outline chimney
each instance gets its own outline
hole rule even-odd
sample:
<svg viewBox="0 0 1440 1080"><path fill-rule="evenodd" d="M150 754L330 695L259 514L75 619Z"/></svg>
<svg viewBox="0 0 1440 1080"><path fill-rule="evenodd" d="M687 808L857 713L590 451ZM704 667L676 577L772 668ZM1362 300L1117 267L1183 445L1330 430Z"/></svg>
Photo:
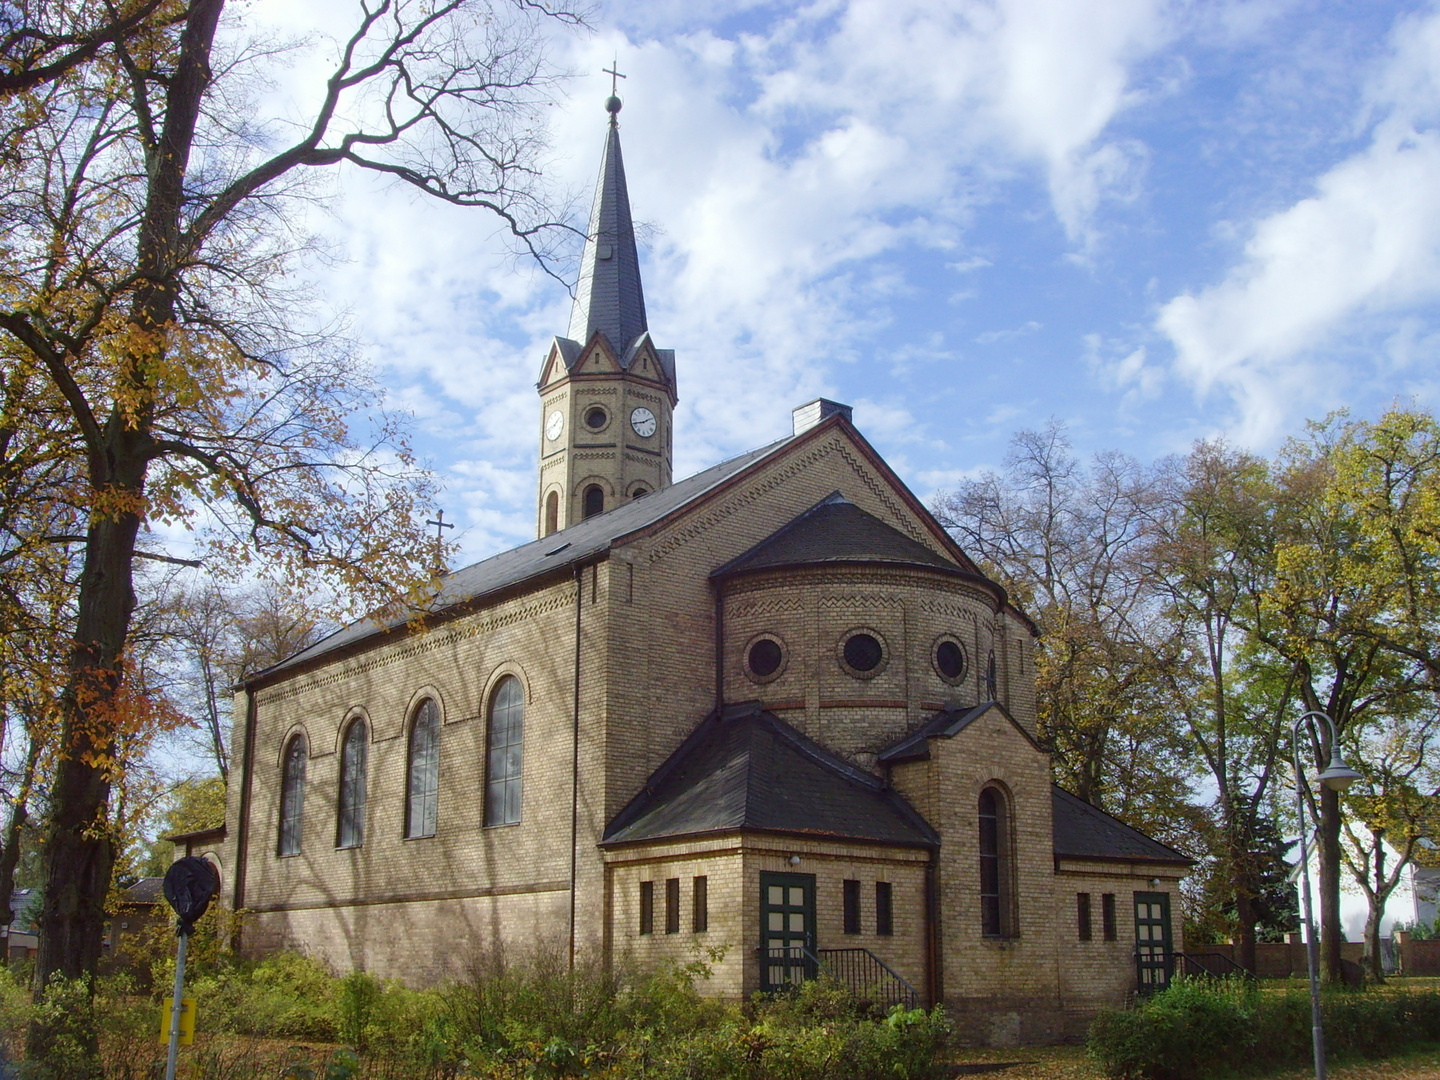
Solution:
<svg viewBox="0 0 1440 1080"><path fill-rule="evenodd" d="M797 436L816 426L829 417L838 413L844 416L847 423L853 423L851 406L822 398L818 398L792 410L793 434Z"/></svg>

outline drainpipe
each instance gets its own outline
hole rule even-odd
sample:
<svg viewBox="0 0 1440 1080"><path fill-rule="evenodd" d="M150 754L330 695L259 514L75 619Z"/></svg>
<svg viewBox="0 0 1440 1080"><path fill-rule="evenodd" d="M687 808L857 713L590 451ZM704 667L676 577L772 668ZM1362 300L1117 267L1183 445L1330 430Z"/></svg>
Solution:
<svg viewBox="0 0 1440 1080"><path fill-rule="evenodd" d="M714 708L718 715L723 706L724 673L723 669L724 659L723 653L724 631L723 608L723 585L719 581L711 583L715 593L714 642L715 665L714 676Z"/></svg>
<svg viewBox="0 0 1440 1080"><path fill-rule="evenodd" d="M256 691L247 685L244 689L246 697L244 732L244 749L241 759L241 780L237 827L234 888L232 893L233 909L238 912L245 906L245 891L251 828L253 763L257 718ZM237 921L236 934L238 938L239 926ZM232 941L232 947L239 943Z"/></svg>
<svg viewBox="0 0 1440 1080"><path fill-rule="evenodd" d="M938 874L939 850L931 851L925 874L926 932L926 960L927 992L931 1009L942 1002L943 996L942 954L939 921Z"/></svg>
<svg viewBox="0 0 1440 1080"><path fill-rule="evenodd" d="M572 720L572 796L570 849L569 932L568 950L570 971L574 971L576 948L576 900L578 845L578 776L579 754L581 667L581 621L583 606L583 565L576 564L574 575L576 595L575 618Z"/></svg>

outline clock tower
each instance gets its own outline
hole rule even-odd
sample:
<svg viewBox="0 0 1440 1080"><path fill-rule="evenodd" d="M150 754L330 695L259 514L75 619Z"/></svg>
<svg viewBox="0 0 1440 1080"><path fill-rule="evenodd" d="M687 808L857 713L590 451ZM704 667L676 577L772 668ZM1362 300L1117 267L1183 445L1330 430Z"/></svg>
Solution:
<svg viewBox="0 0 1440 1080"><path fill-rule="evenodd" d="M674 351L655 348L648 330L618 130L619 98L612 94L605 104L610 117L568 334L552 339L537 384L541 400L537 533L542 537L670 485L672 477L672 413L677 402Z"/></svg>

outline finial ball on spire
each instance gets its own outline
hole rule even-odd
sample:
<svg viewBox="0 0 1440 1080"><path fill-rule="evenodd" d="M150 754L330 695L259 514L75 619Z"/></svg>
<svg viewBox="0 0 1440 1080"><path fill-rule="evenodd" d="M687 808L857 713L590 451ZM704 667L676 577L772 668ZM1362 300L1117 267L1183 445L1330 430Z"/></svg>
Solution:
<svg viewBox="0 0 1440 1080"><path fill-rule="evenodd" d="M612 94L606 99L605 106L606 111L613 116L620 112L623 104L621 100L618 96Z"/></svg>

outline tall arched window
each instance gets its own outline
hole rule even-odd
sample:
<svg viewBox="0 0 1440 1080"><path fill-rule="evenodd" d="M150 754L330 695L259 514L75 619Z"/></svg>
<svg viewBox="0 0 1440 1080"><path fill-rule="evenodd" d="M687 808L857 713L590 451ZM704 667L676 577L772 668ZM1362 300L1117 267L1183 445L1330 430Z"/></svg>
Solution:
<svg viewBox="0 0 1440 1080"><path fill-rule="evenodd" d="M546 496L545 505L545 535L550 535L558 530L559 493L553 490Z"/></svg>
<svg viewBox="0 0 1440 1080"><path fill-rule="evenodd" d="M350 725L343 740L341 758L341 775L338 807L337 846L343 848L360 847L364 841L368 729L364 719L356 719Z"/></svg>
<svg viewBox="0 0 1440 1080"><path fill-rule="evenodd" d="M1004 794L991 786L981 791L978 807L982 932L986 937L1013 937L1013 892L1007 807Z"/></svg>
<svg viewBox="0 0 1440 1080"><path fill-rule="evenodd" d="M434 701L427 698L417 708L412 722L408 746L407 803L405 834L407 838L434 836L436 829L438 798L439 750L440 719L438 707Z"/></svg>
<svg viewBox="0 0 1440 1080"><path fill-rule="evenodd" d="M305 777L308 754L304 736L296 733L287 744L283 757L279 834L276 852L281 856L298 855L301 850Z"/></svg>
<svg viewBox="0 0 1440 1080"><path fill-rule="evenodd" d="M604 492L600 485L594 484L585 487L583 495L583 518L588 518L602 513L604 509Z"/></svg>
<svg viewBox="0 0 1440 1080"><path fill-rule="evenodd" d="M488 826L519 822L521 814L523 731L524 713L523 689L519 680L513 676L506 676L500 681L492 696L489 714L485 822Z"/></svg>

